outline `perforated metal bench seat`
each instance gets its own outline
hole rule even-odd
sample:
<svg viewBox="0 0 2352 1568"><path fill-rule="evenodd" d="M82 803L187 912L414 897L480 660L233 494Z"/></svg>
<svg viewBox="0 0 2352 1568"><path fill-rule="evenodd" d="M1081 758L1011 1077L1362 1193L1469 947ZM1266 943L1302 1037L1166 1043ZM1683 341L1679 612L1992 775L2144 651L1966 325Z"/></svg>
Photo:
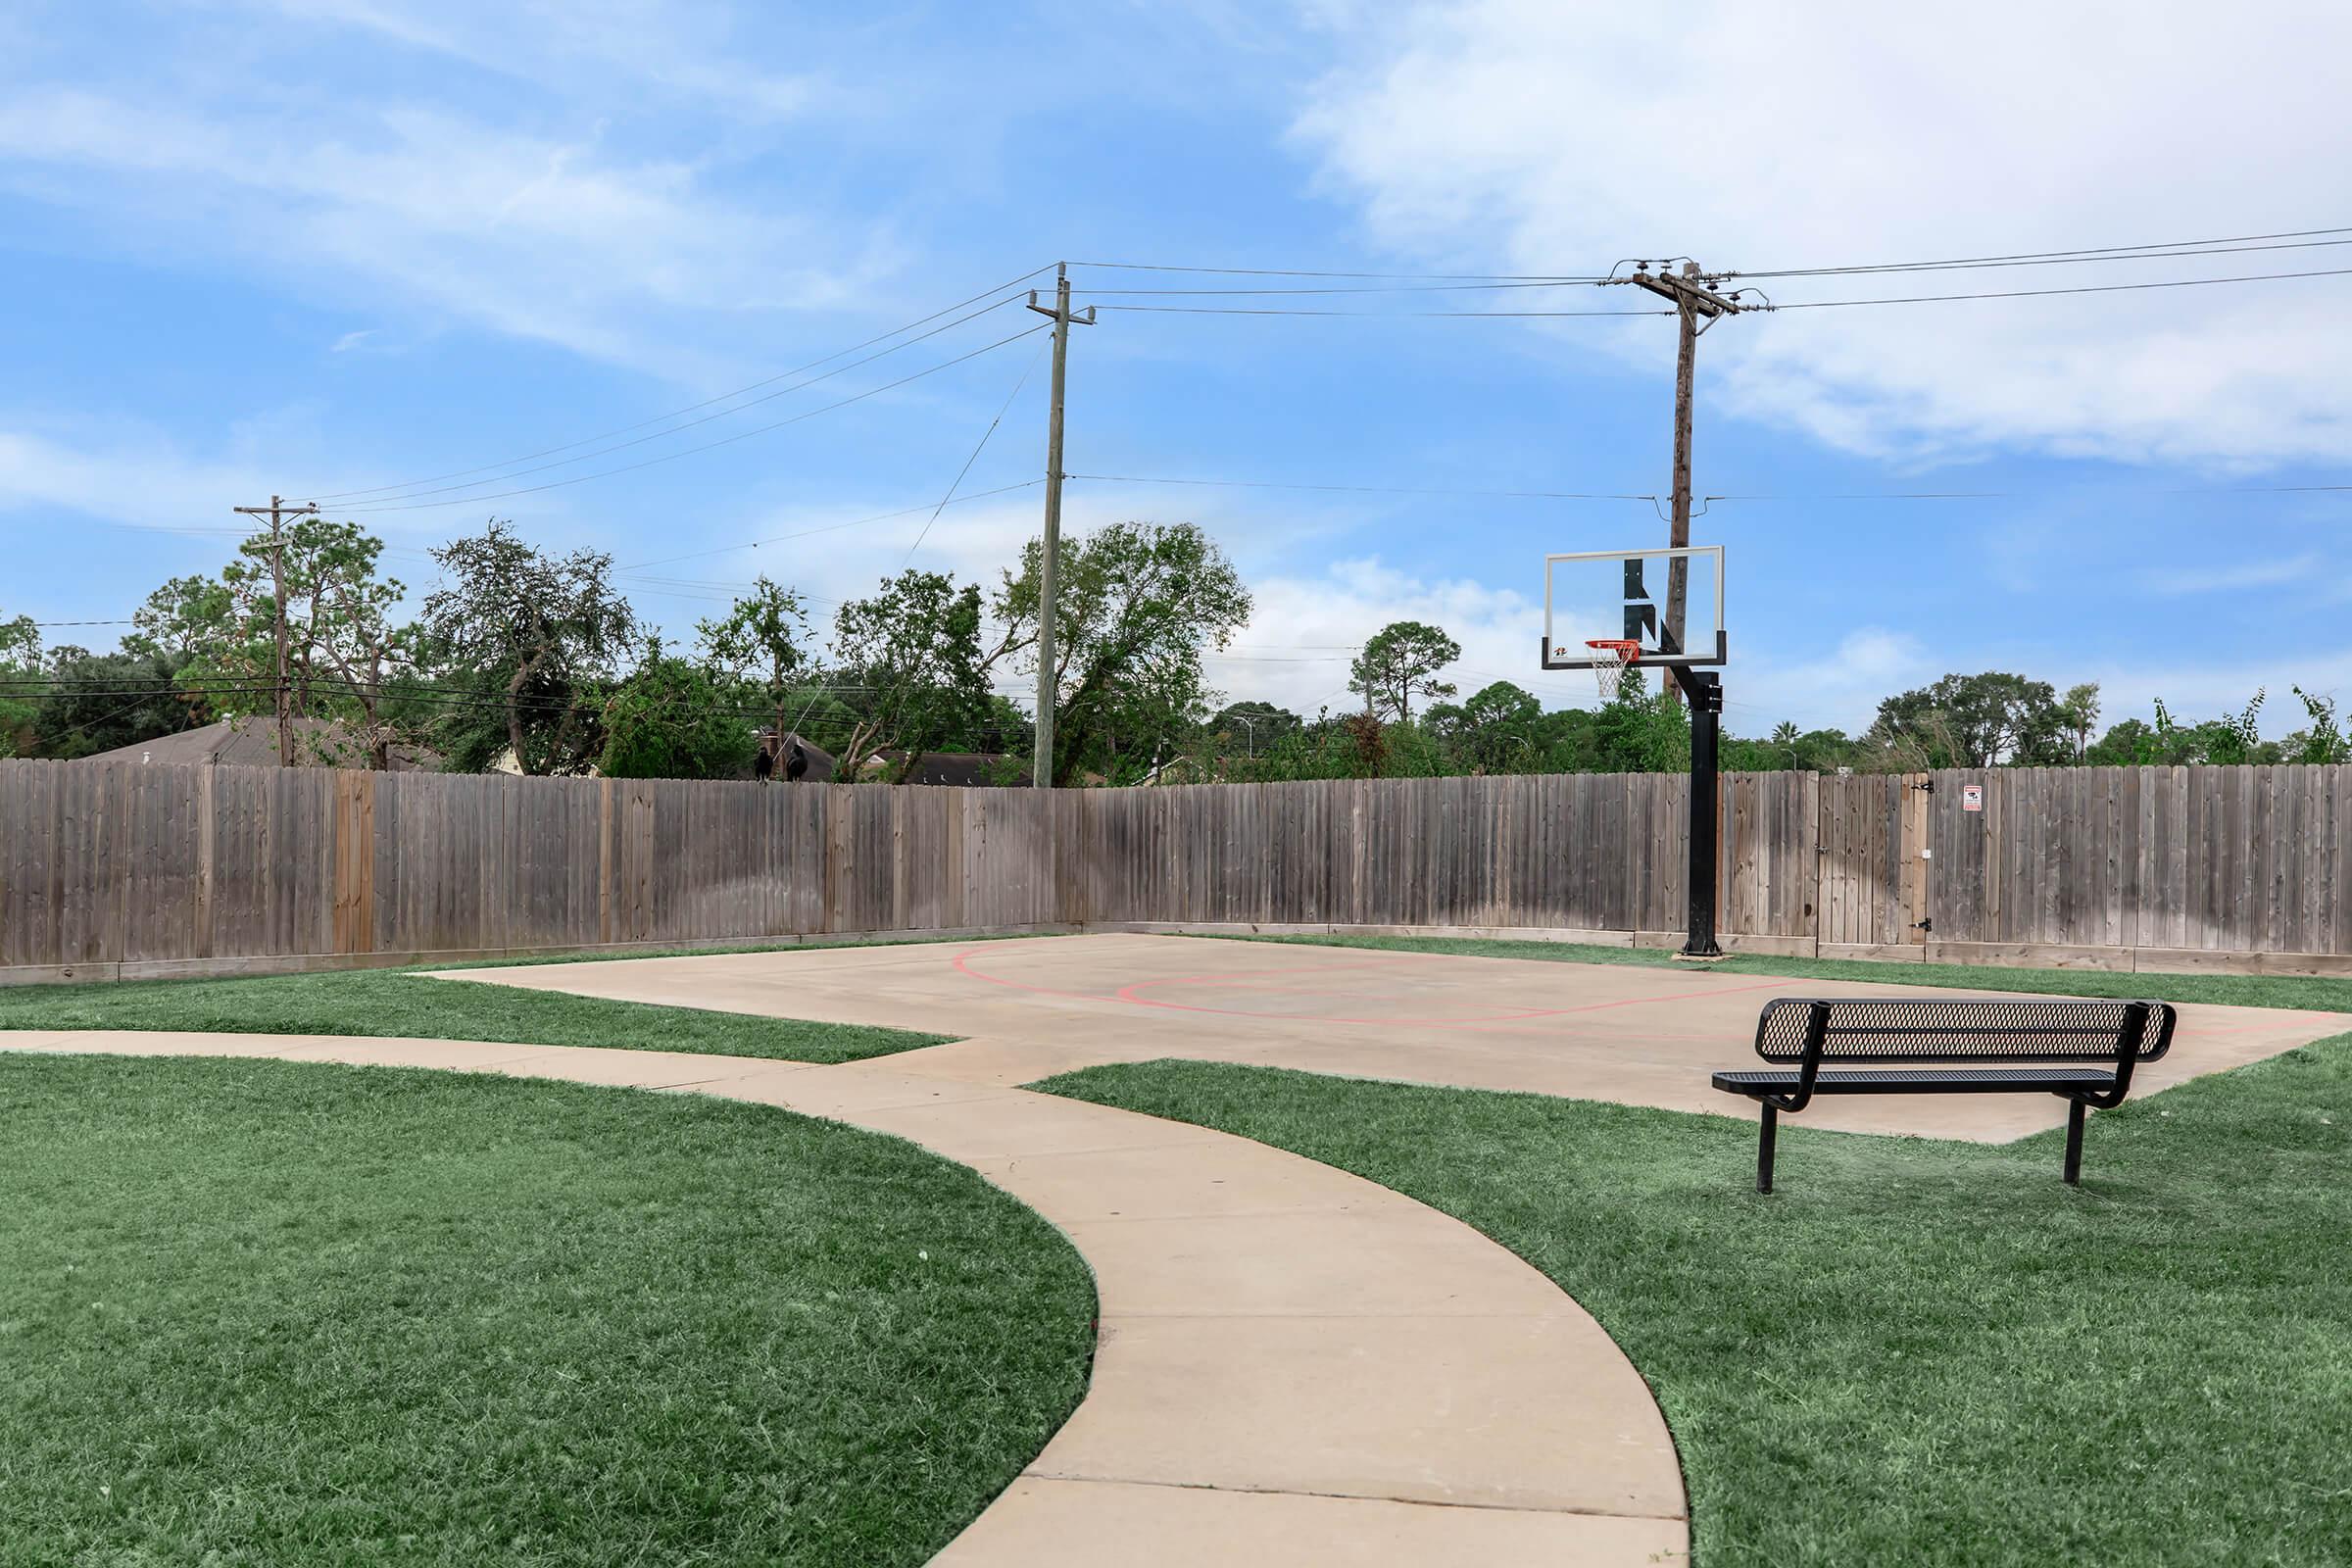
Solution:
<svg viewBox="0 0 2352 1568"><path fill-rule="evenodd" d="M1812 1080L1813 1094L1890 1094L1955 1092L1993 1093L2060 1093L2075 1089L2100 1093L2114 1089L2117 1075L2111 1070L2053 1067L1989 1067L1982 1068L1822 1070ZM1746 1070L1715 1072L1713 1088L1741 1095L1791 1094L1803 1087L1802 1071Z"/></svg>
<svg viewBox="0 0 2352 1568"><path fill-rule="evenodd" d="M1815 1095L1976 1093L2050 1093L2070 1101L2064 1177L2071 1185L2079 1181L2085 1108L2112 1108L2128 1095L2135 1065L2166 1054L2177 1020L2171 1004L2144 1001L1904 998L1822 1000L1778 999L1766 1004L1758 1023L1754 1050L1764 1061L1795 1064L1794 1068L1717 1071L1711 1081L1716 1090L1753 1098L1760 1106L1757 1191L1772 1192L1777 1116L1803 1110Z"/></svg>

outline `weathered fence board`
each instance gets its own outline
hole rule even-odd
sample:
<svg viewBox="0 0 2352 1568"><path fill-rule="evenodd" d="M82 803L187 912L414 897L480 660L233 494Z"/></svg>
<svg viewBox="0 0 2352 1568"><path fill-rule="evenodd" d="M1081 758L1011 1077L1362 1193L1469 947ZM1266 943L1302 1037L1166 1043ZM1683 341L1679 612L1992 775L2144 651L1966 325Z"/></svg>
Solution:
<svg viewBox="0 0 2352 1568"><path fill-rule="evenodd" d="M1686 920L1688 780L1678 775L1507 776L1054 792L547 779L0 760L0 968L27 975L111 964L204 965L746 940L829 933L1154 922L1515 927L1602 932L1675 932ZM2005 769L1906 776L1727 775L1719 798L1720 926L1727 935L1887 951L1932 940L1995 954L2039 949L2352 956L2352 767ZM1982 810L1962 808L1969 785L1982 789Z"/></svg>

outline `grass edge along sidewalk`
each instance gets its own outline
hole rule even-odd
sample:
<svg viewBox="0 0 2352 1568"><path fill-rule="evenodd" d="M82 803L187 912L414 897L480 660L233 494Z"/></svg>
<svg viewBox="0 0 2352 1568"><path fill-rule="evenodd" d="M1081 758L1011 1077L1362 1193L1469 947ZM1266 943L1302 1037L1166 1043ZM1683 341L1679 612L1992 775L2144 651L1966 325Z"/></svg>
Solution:
<svg viewBox="0 0 2352 1568"><path fill-rule="evenodd" d="M1345 1079L1234 1064L1164 1060L1090 1068L1030 1087L1234 1133L1353 1172L1462 1219L1542 1269L1602 1322L1653 1387L1683 1456L1699 1565L2352 1563L2352 1035L2093 1113L2093 1170L2081 1191L2056 1181L2055 1131L2001 1147L1784 1127L1785 1193L1753 1194L1751 1120L1511 1094Z"/></svg>
<svg viewBox="0 0 2352 1568"><path fill-rule="evenodd" d="M947 1036L877 1026L822 1022L602 999L508 986L434 981L421 968L322 970L303 974L0 987L0 1031L40 1029L161 1030L437 1038L496 1043L689 1052L829 1064L882 1055L946 1042ZM753 951L731 948L604 956L617 960ZM506 963L432 966L493 969ZM525 962L584 961L559 957Z"/></svg>
<svg viewBox="0 0 2352 1568"><path fill-rule="evenodd" d="M1066 1237L978 1174L901 1140L762 1106L713 1099L413 1069L222 1058L155 1059L0 1053L0 1361L2 1561L623 1565L633 1563L916 1565L943 1546L1029 1462L1083 1396L1093 1345L1093 1278Z"/></svg>
<svg viewBox="0 0 2352 1568"><path fill-rule="evenodd" d="M1926 987L2132 1000L2140 999L2283 1008L2352 1012L2352 978L2108 971L1734 955L1696 966L1679 960L1670 949L1614 947L1522 939L1353 934L1245 934L1225 932L1182 932L1195 940L1308 945L1570 963L1681 969L1791 978L1822 978L1893 988Z"/></svg>

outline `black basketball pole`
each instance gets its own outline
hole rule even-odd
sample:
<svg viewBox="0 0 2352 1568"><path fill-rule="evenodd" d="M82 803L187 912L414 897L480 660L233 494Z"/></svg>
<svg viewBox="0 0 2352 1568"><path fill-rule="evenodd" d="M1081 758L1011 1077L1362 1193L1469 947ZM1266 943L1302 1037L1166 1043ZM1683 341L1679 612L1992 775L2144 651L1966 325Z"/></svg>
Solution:
<svg viewBox="0 0 2352 1568"><path fill-rule="evenodd" d="M1713 958L1723 956L1716 939L1718 885L1718 741L1723 699L1720 678L1711 672L1677 664L1669 666L1690 710L1691 729L1688 875L1689 900L1687 940L1681 956L1693 958Z"/></svg>

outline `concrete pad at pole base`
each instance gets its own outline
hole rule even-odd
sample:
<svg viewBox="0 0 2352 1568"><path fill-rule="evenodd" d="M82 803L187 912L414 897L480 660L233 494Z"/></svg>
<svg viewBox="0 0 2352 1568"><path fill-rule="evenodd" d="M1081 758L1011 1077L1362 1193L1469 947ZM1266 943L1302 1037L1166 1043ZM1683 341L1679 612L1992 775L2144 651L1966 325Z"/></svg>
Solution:
<svg viewBox="0 0 2352 1568"><path fill-rule="evenodd" d="M1529 1092L1753 1118L1752 1104L1709 1087L1714 1069L1752 1067L1756 1013L1773 997L2005 997L1992 970L1982 989L1906 987L1897 968L1867 982L1650 967L1161 936L1106 934L978 943L802 951L451 972L450 979L774 1015L901 1026L966 1038L859 1065L1006 1088L1088 1065L1161 1057L1224 1060L1400 1081ZM2184 1004L2171 1054L2139 1069L2134 1092L2142 1095L2352 1030L2352 1016L2339 1012ZM1858 1097L1816 1101L1798 1126L2002 1142L2064 1124L2066 1106L2055 1095Z"/></svg>

